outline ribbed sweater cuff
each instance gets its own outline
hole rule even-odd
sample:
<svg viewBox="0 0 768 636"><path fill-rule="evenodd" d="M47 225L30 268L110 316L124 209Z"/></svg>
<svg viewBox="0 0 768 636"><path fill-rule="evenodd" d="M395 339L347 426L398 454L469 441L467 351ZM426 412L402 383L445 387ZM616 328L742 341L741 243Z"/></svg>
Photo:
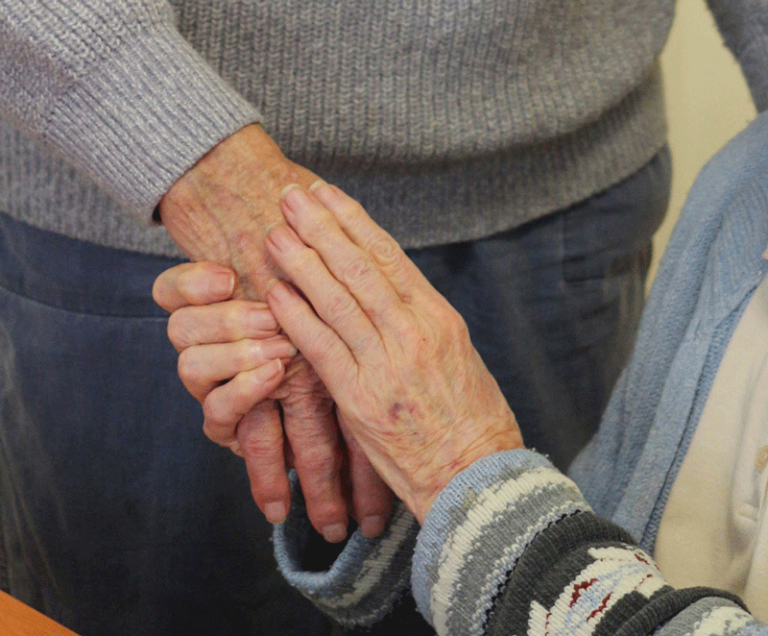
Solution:
<svg viewBox="0 0 768 636"><path fill-rule="evenodd" d="M275 527L273 538L276 561L285 579L324 612L345 627L366 627L375 625L389 616L408 594L413 550L419 528L417 520L400 501L396 503L387 528L379 538L368 540L358 531L353 533L340 555L327 570L319 572L308 571L304 566L311 530L303 498L294 478L291 512L284 523Z"/></svg>
<svg viewBox="0 0 768 636"><path fill-rule="evenodd" d="M529 451L516 450L497 454L480 460L455 477L436 500L426 518L417 542L413 568L412 585L418 608L439 633L481 635L495 599L506 582L507 576L533 539L543 530L560 519L589 508L574 483L561 474L542 456Z"/></svg>
<svg viewBox="0 0 768 636"><path fill-rule="evenodd" d="M81 168L105 190L147 221L161 197L197 160L219 142L246 125L261 120L258 111L227 84L180 35L172 26L162 23L140 32L82 78L57 101L46 127L47 137L55 146L62 148L68 160Z"/></svg>

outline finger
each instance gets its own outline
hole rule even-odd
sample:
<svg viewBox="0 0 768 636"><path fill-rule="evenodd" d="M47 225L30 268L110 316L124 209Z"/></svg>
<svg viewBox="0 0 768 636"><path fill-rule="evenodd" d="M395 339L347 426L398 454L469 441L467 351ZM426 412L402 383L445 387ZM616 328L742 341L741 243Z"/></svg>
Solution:
<svg viewBox="0 0 768 636"><path fill-rule="evenodd" d="M171 314L168 324L168 336L174 346L179 352L191 346L206 344L232 342L247 339L264 339L277 335L280 327L265 303L239 300L232 300L199 307L191 306L179 308Z"/></svg>
<svg viewBox="0 0 768 636"><path fill-rule="evenodd" d="M312 194L326 209L330 211L345 234L363 251L369 255L397 292L403 301L407 302L412 294L417 290L432 289L430 284L415 264L411 261L393 238L372 220L361 205L337 187L318 181L310 187Z"/></svg>
<svg viewBox="0 0 768 636"><path fill-rule="evenodd" d="M204 423L203 428L205 435L212 441L220 445L230 447L233 451L238 452L236 441L236 429L242 417L253 409L255 405L264 400L280 383L284 375L284 366L280 359L269 362L253 370L240 373L227 383L211 391L203 402Z"/></svg>
<svg viewBox="0 0 768 636"><path fill-rule="evenodd" d="M380 337L376 328L348 289L330 273L316 251L306 246L289 226L281 225L270 232L267 241L267 248L275 260L283 270L305 294L319 316L336 331L353 354L359 356L373 345L380 343Z"/></svg>
<svg viewBox="0 0 768 636"><path fill-rule="evenodd" d="M368 538L373 538L380 535L384 530L387 524L393 504L393 493L379 476L357 442L340 420L339 425L344 437L347 453L349 479L352 487L353 515L357 522L363 535Z"/></svg>
<svg viewBox="0 0 768 636"><path fill-rule="evenodd" d="M290 489L284 460L283 429L279 409L276 402L269 399L258 404L244 415L237 429L237 439L240 449L240 453L244 458L254 500L262 512L270 523L282 523L286 518L290 505Z"/></svg>
<svg viewBox="0 0 768 636"><path fill-rule="evenodd" d="M280 358L285 365L295 354L297 348L283 335L264 340L243 340L236 342L193 346L182 351L178 360L178 374L187 390L199 401L204 401L208 394L222 383L233 378L242 372L254 370L271 361Z"/></svg>
<svg viewBox="0 0 768 636"><path fill-rule="evenodd" d="M285 189L282 207L285 216L303 242L316 251L332 275L349 290L363 310L378 321L394 318L402 304L400 296L369 253L355 244L340 227L335 217L323 204L297 187ZM378 242L370 246L373 250L397 253L405 256L393 240L382 231ZM305 293L313 286L312 271L286 271ZM306 278L306 285L295 277L303 273Z"/></svg>
<svg viewBox="0 0 768 636"><path fill-rule="evenodd" d="M212 262L201 262L197 263L184 263L163 272L155 281L152 292L154 301L164 309L170 312L188 305L200 305L227 300L233 293L236 281L234 272L228 268Z"/></svg>
<svg viewBox="0 0 768 636"><path fill-rule="evenodd" d="M334 413L333 402L315 372L305 361L300 359L295 363L302 367L285 380L292 390L282 402L284 429L292 450L293 460L306 502L308 516L313 526L329 543L338 543L346 538L349 513L342 488L341 475L343 460L343 450Z"/></svg>
<svg viewBox="0 0 768 636"><path fill-rule="evenodd" d="M357 375L357 365L350 350L333 329L320 320L306 300L289 284L282 281L274 281L267 293L267 300L270 308L288 336L316 371L332 394L346 386L352 386Z"/></svg>

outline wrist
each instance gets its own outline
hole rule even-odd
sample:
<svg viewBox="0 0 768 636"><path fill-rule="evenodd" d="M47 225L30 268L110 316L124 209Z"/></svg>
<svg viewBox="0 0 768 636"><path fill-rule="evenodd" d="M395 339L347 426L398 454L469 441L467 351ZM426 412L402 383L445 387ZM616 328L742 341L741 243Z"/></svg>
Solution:
<svg viewBox="0 0 768 636"><path fill-rule="evenodd" d="M454 478L480 460L505 451L524 449L523 442L515 423L514 429L505 427L494 432L490 431L475 443L467 447L459 454L443 462L439 468L432 469L430 477L424 481L422 488L416 489L406 503L409 507L421 525L435 501Z"/></svg>
<svg viewBox="0 0 768 636"><path fill-rule="evenodd" d="M306 187L318 179L314 174L290 162L259 125L249 125L224 140L206 154L168 190L158 206L160 219L173 239L192 260L210 260L232 267L237 271L242 288L238 294L253 298L262 298L268 281L275 276L276 268L264 250L264 239L269 228L284 221L280 205L280 194L286 185L297 182Z"/></svg>

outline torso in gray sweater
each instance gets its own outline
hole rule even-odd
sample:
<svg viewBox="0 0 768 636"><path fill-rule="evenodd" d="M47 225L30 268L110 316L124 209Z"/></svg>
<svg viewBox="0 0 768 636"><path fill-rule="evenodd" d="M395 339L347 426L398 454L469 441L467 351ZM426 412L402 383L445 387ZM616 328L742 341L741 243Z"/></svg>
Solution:
<svg viewBox="0 0 768 636"><path fill-rule="evenodd" d="M217 142L249 122L260 121L289 157L349 191L407 248L466 240L505 230L564 207L618 182L647 162L665 141L663 97L657 60L672 23L674 0L198 0L0 0L0 109L5 121L0 127L0 210L33 225L104 245L160 254L177 253L162 229L146 223L165 189ZM710 1L722 31L743 66L759 108L768 102L768 43L759 23L768 12L763 0ZM28 140L46 139L46 147Z"/></svg>

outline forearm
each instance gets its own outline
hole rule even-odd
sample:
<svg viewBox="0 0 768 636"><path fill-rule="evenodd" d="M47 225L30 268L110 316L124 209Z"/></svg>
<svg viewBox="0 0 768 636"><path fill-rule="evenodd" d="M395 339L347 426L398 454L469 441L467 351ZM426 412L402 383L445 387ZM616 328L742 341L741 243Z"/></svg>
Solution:
<svg viewBox="0 0 768 636"><path fill-rule="evenodd" d="M168 2L149 0L51 0L1 0L0 5L0 115L31 136L44 140L67 160L85 172L105 190L147 220L160 198L204 153L243 126L260 118L257 111L230 88L182 37L175 26L171 7Z"/></svg>

